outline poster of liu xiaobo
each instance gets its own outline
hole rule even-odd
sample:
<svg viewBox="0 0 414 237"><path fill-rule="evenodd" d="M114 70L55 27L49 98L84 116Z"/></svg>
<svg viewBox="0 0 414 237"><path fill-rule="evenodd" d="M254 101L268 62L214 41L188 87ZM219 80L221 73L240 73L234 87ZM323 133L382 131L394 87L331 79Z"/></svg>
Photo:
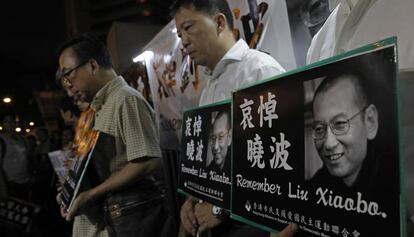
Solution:
<svg viewBox="0 0 414 237"><path fill-rule="evenodd" d="M249 87L243 88L233 93L233 141L231 217L271 232L281 231L288 223L298 223L299 233L295 236L371 237L376 236L406 236L405 229L404 198L401 192L401 146L399 126L396 38L390 38L284 74Z"/></svg>
<svg viewBox="0 0 414 237"><path fill-rule="evenodd" d="M230 209L231 173L231 135L231 105L230 100L186 111L183 118L182 150L179 171L179 192L186 194L228 210Z"/></svg>

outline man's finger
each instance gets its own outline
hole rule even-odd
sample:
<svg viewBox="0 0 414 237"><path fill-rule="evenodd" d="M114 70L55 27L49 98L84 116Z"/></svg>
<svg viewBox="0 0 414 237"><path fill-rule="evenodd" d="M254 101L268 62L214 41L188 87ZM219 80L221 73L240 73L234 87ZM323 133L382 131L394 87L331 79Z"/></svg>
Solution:
<svg viewBox="0 0 414 237"><path fill-rule="evenodd" d="M187 199L183 205L181 209L181 220L183 225L187 232L193 234L191 235L195 235L196 234L196 230L198 226L198 224L194 215L193 205L194 205L192 200L188 199Z"/></svg>
<svg viewBox="0 0 414 237"><path fill-rule="evenodd" d="M193 211L189 211L188 213L187 211L187 216L190 222L195 229L198 225L197 219L196 216L195 216Z"/></svg>
<svg viewBox="0 0 414 237"><path fill-rule="evenodd" d="M184 205L185 205L184 211L186 216L189 220L191 224L192 224L194 228L197 228L198 224L196 216L194 214L194 204L192 200L188 199Z"/></svg>
<svg viewBox="0 0 414 237"><path fill-rule="evenodd" d="M207 225L208 224L204 223L200 225L198 229L199 234L200 233L202 233L207 229L208 229Z"/></svg>
<svg viewBox="0 0 414 237"><path fill-rule="evenodd" d="M193 225L192 225L190 220L187 218L182 218L182 223L184 227L187 232L193 234L191 235L195 235L196 231L196 230Z"/></svg>
<svg viewBox="0 0 414 237"><path fill-rule="evenodd" d="M68 213L67 211L66 217L66 221L71 221L72 220L74 215L73 216L73 212L71 209Z"/></svg>
<svg viewBox="0 0 414 237"><path fill-rule="evenodd" d="M75 213L77 210L76 199L75 202L68 211L66 208L65 208L67 211L66 215L66 219L67 221L71 221L74 217L77 214Z"/></svg>
<svg viewBox="0 0 414 237"><path fill-rule="evenodd" d="M271 234L270 237L293 237L298 230L298 228L297 224L291 223L293 224L290 224L282 230L282 231L277 234Z"/></svg>

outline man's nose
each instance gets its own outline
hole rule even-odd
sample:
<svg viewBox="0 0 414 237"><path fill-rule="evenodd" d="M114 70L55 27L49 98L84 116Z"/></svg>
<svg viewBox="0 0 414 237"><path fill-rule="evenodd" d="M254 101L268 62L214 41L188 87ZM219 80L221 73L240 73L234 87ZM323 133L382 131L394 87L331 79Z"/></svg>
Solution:
<svg viewBox="0 0 414 237"><path fill-rule="evenodd" d="M213 149L216 151L218 151L220 148L218 139L216 139L213 143Z"/></svg>
<svg viewBox="0 0 414 237"><path fill-rule="evenodd" d="M190 42L189 38L187 33L183 32L181 35L181 40L182 44L185 49L189 46Z"/></svg>
<svg viewBox="0 0 414 237"><path fill-rule="evenodd" d="M326 132L325 141L324 139L324 144L323 144L325 149L330 150L334 148L338 143L338 141L336 135L334 134L333 133L330 127L328 125Z"/></svg>

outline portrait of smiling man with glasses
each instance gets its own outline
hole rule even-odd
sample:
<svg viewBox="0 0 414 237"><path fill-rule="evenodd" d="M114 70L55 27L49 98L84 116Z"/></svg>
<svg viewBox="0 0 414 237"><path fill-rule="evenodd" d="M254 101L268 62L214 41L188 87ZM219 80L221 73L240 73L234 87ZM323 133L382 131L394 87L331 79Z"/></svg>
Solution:
<svg viewBox="0 0 414 237"><path fill-rule="evenodd" d="M370 166L364 164L370 154L370 142L376 137L379 124L378 114L376 106L370 102L368 94L363 83L364 79L361 74L356 71L349 71L325 78L316 91L313 101L313 113L314 121L312 127L312 135L316 149L323 163L323 167L318 171L312 179L325 180L335 186L354 187L357 183L361 184L366 181L360 179L360 173L364 166Z"/></svg>
<svg viewBox="0 0 414 237"><path fill-rule="evenodd" d="M226 112L218 112L211 126L210 140L211 152L213 157L210 163L207 164L207 168L211 170L220 171L228 171L227 167L229 167L229 163L227 155L231 145L231 128L229 114ZM208 158L206 162L210 161Z"/></svg>

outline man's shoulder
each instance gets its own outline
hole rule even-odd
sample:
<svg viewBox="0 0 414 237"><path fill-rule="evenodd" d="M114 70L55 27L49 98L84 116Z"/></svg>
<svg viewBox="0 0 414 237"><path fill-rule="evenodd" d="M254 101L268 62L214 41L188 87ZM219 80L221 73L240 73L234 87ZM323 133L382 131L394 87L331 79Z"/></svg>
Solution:
<svg viewBox="0 0 414 237"><path fill-rule="evenodd" d="M263 52L253 49L248 49L244 56L241 60L239 65L240 71L246 73L244 77L244 81L253 82L274 76L285 72L284 68L271 56Z"/></svg>
<svg viewBox="0 0 414 237"><path fill-rule="evenodd" d="M128 98L135 98L138 100L143 100L144 98L138 91L131 87L125 84L117 88L117 90L113 91L112 96L111 94L110 99L118 102L122 101Z"/></svg>
<svg viewBox="0 0 414 237"><path fill-rule="evenodd" d="M245 54L240 63L246 66L247 66L253 70L268 69L273 70L279 73L280 73L285 71L283 67L279 64L279 62L270 55L264 52L254 49L248 49Z"/></svg>
<svg viewBox="0 0 414 237"><path fill-rule="evenodd" d="M279 64L271 55L264 52L260 51L256 49L247 49L244 56L241 61L244 62L258 62L262 64L274 66L272 65L279 65Z"/></svg>

